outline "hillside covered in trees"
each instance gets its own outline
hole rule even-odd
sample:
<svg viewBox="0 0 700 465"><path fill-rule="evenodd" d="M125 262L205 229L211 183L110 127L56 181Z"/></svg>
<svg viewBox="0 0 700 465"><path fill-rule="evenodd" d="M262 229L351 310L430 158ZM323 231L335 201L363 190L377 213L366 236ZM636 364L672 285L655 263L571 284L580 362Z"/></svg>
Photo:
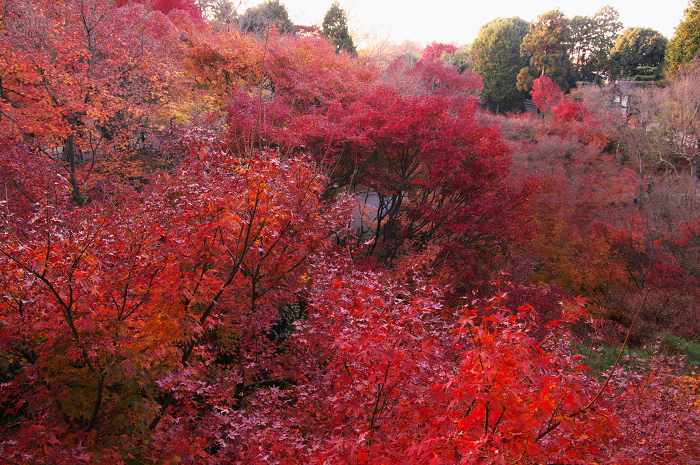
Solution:
<svg viewBox="0 0 700 465"><path fill-rule="evenodd" d="M345 12L334 2L320 26L293 25L283 4L271 0L238 13L230 1L152 0L0 0L0 462L7 464L206 464L699 463L700 457L700 213L697 182L700 128L700 66L694 22L700 3L691 5L671 41L651 29L622 27L613 8L605 7L593 17L567 18L557 9L531 23L503 17L484 25L471 47L432 43L416 54L358 50L349 31ZM531 100L537 114L522 112L524 100Z"/></svg>

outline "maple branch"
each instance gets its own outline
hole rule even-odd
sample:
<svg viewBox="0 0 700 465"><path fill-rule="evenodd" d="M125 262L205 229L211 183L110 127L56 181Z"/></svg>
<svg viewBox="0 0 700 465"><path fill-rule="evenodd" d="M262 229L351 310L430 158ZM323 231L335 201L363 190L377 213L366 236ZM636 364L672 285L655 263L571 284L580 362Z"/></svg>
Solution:
<svg viewBox="0 0 700 465"><path fill-rule="evenodd" d="M69 287L69 300L68 305L65 305L62 313L67 322L72 333L77 342L80 338L73 316L72 310L75 305L75 301L73 297L73 291L72 287Z"/></svg>
<svg viewBox="0 0 700 465"><path fill-rule="evenodd" d="M64 309L68 308L68 304L65 303L63 299L55 288L53 284L42 274L40 274L35 270L26 265L20 260L9 254L3 249L0 249L0 253L10 260L18 265L23 269L30 274L34 276L45 284L59 305L61 305Z"/></svg>
<svg viewBox="0 0 700 465"><path fill-rule="evenodd" d="M85 245L73 262L71 266L71 271L68 277L69 281L68 291L69 295L67 304L63 300L53 288L53 285L44 277L48 267L45 267L40 279L45 283L60 300L63 306L63 310L62 312L76 340L80 339L78 331L73 318L72 309L77 305L73 293L73 287L71 283L78 264L89 247L97 236L97 235L106 222L106 217ZM95 370L91 362L88 357L84 355L89 368L94 372ZM47 262L48 260L48 251L49 247L47 245ZM47 222L48 220L48 213L47 215Z"/></svg>
<svg viewBox="0 0 700 465"><path fill-rule="evenodd" d="M308 260L308 254L299 259L297 262L288 267L286 271L282 272L271 281L268 281L267 287L263 287L259 280L257 280L259 274L260 266L258 266L255 274L256 282L259 284L260 288L256 290L254 284L252 292L256 299L262 297L267 294L270 290L274 289L276 284L283 280L286 275L292 272ZM281 253L282 256L289 246L285 245ZM253 278L253 273L251 273L251 278Z"/></svg>
<svg viewBox="0 0 700 465"><path fill-rule="evenodd" d="M159 402L161 406L161 411L157 414L149 425L148 428L149 431L154 431L156 427L157 427L168 408L170 407L175 397L170 393L165 394L165 399Z"/></svg>
<svg viewBox="0 0 700 465"><path fill-rule="evenodd" d="M554 417L559 409L568 391L568 387L567 387L561 397L554 410L553 411L551 416L548 422L547 428L543 431L539 433L537 437L533 442L536 442L543 438L548 434L555 429L561 424L560 420L554 422Z"/></svg>
<svg viewBox="0 0 700 465"><path fill-rule="evenodd" d="M381 412L384 407L380 408L379 405L381 401L382 392L386 386L390 365L390 361L388 361L387 366L385 370L383 382L378 385L376 398L372 412L369 425L370 433L374 430L375 424L375 419ZM385 394L385 398L389 394Z"/></svg>
<svg viewBox="0 0 700 465"><path fill-rule="evenodd" d="M492 428L491 434L495 434L496 429L497 427L503 419L506 411L507 409L508 408L504 407L497 420L494 424Z"/></svg>
<svg viewBox="0 0 700 465"><path fill-rule="evenodd" d="M571 383L569 383L561 397L557 403L557 405L552 412L552 414L549 418L549 420L545 429L539 433L533 442L534 443L546 436L557 428L561 424L561 420L554 421L554 417L559 410L566 394L569 390L569 386L571 386Z"/></svg>
<svg viewBox="0 0 700 465"><path fill-rule="evenodd" d="M91 417L88 425L87 432L92 431L95 426L97 419L102 403L103 399L104 387L104 383L106 376L103 372L98 378L98 389L97 396Z"/></svg>
<svg viewBox="0 0 700 465"><path fill-rule="evenodd" d="M596 395L589 403L589 404L582 409L570 415L572 417L582 413L591 408L600 397L607 386L620 360L629 338L631 331L635 324L639 315L645 304L650 291L648 289L637 311L630 327L628 330L626 337L620 350L617 358L604 384Z"/></svg>
<svg viewBox="0 0 700 465"><path fill-rule="evenodd" d="M17 182L14 178L9 179L15 187L29 202L34 203L35 203L35 200L25 192L25 191Z"/></svg>
<svg viewBox="0 0 700 465"><path fill-rule="evenodd" d="M11 465L19 465L18 463L10 460L0 455L0 460L1 460Z"/></svg>
<svg viewBox="0 0 700 465"><path fill-rule="evenodd" d="M488 429L490 413L491 407L490 409L490 404L491 403L487 402L484 405L485 411L484 420L483 431L484 429L484 434L488 434Z"/></svg>
<svg viewBox="0 0 700 465"><path fill-rule="evenodd" d="M120 320L124 321L137 311L139 307L149 299L154 283L156 276L165 269L165 266L161 267L162 268L157 268L149 280L147 290L139 302L134 306L130 312L125 313L122 311L120 314ZM125 306L123 310L125 311Z"/></svg>
<svg viewBox="0 0 700 465"><path fill-rule="evenodd" d="M23 348L10 348L7 352L13 355L25 359L28 363L32 364L36 362L37 358L36 354L32 353L29 349Z"/></svg>
<svg viewBox="0 0 700 465"><path fill-rule="evenodd" d="M282 388L286 387L290 387L298 384L295 380L291 379L269 379L261 381L255 383L249 384L243 387L240 396L241 398L246 397L251 394L257 389L263 387L278 387Z"/></svg>
<svg viewBox="0 0 700 465"><path fill-rule="evenodd" d="M45 276L48 269L51 247L51 232L50 225L51 223L48 208L46 210L46 224L47 228L46 231L47 241L46 252L44 262L44 266L41 274L41 278ZM47 190L47 205L48 203L48 195L49 195Z"/></svg>
<svg viewBox="0 0 700 465"><path fill-rule="evenodd" d="M348 375L348 376L352 377L352 375L347 364L347 360L344 358L342 363L345 370Z"/></svg>
<svg viewBox="0 0 700 465"><path fill-rule="evenodd" d="M254 204L249 213L250 217L247 227L241 227L238 243L245 229L245 237L239 257L233 254L228 250L229 255L234 259L234 264L232 269L229 273L226 280L222 285L217 293L210 302L202 314L199 320L201 325L205 322L211 314L225 291L232 282L239 270L247 253L250 240L252 227L260 200L260 191L257 191ZM192 340L186 347L181 358L181 364L185 365L192 353L196 345L196 341Z"/></svg>
<svg viewBox="0 0 700 465"><path fill-rule="evenodd" d="M245 236L241 247L241 251L238 255L233 253L227 248L228 253L234 260L234 265L225 282L219 291L201 317L199 322L203 323L208 317L221 296L226 287L230 285L233 279L240 268L247 253L251 242L251 233L254 221L260 201L260 190L256 194L254 205L249 213L250 218L246 227L241 227L237 243L241 245L241 238L245 229ZM264 221L260 228L260 233L264 226ZM223 234L222 239L223 242Z"/></svg>
<svg viewBox="0 0 700 465"><path fill-rule="evenodd" d="M120 305L112 294L110 296L117 310L117 320L122 321L129 317L130 315L134 313L144 300L140 302L124 317L128 295L128 291L130 286L132 273L133 269L133 264L125 279L125 283L124 290L122 294L122 301ZM143 242L138 244L136 252L136 256L139 256ZM149 288L144 299L150 294L150 286L152 283L152 278L149 284Z"/></svg>
<svg viewBox="0 0 700 465"><path fill-rule="evenodd" d="M558 421L549 424L549 426L542 432L538 435L534 442L538 441L547 435L554 430L562 423L559 419Z"/></svg>
<svg viewBox="0 0 700 465"><path fill-rule="evenodd" d="M106 223L108 218L111 214L114 208L111 208L107 214L93 234L89 239L83 248L75 259L71 266L71 270L72 268L73 272L84 255L88 248L94 241L97 236Z"/></svg>
<svg viewBox="0 0 700 465"><path fill-rule="evenodd" d="M470 337L473 343L477 349L481 348L480 344L478 344L475 337L474 338L473 328L474 330L473 326L470 331ZM479 351L478 358L479 362L482 372L485 371L484 365L483 362L481 355L481 351Z"/></svg>

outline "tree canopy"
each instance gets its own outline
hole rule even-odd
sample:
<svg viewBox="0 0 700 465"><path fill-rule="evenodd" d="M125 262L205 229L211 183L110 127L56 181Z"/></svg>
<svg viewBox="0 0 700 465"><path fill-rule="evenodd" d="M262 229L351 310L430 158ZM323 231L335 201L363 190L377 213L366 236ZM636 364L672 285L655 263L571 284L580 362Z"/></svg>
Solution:
<svg viewBox="0 0 700 465"><path fill-rule="evenodd" d="M295 33L295 28L289 17L286 6L279 2L281 0L268 0L259 5L248 8L239 20L240 27L243 31L253 33L259 36L264 36L269 27L274 27L281 33Z"/></svg>
<svg viewBox="0 0 700 465"><path fill-rule="evenodd" d="M587 16L575 16L571 22L572 59L576 68L577 79L587 81L597 81L603 73L607 73L609 66L609 54L622 27L619 17L619 13L613 8L609 6L604 6L592 18Z"/></svg>
<svg viewBox="0 0 700 465"><path fill-rule="evenodd" d="M565 91L576 82L573 73L573 67L569 55L571 40L570 20L558 9L539 15L537 21L531 22L528 34L524 36L520 54L529 58L529 66L521 69L518 78L518 89L528 91L532 88L534 79L545 76L549 77Z"/></svg>
<svg viewBox="0 0 700 465"><path fill-rule="evenodd" d="M524 36L528 33L529 23L519 18L498 18L482 26L477 37L472 44L471 53L473 57L473 70L482 77L483 85L480 95L485 103L495 105L497 112L501 110L509 110L520 105L524 99L524 95L516 86L518 73L527 63L527 59L520 54L520 48Z"/></svg>
<svg viewBox="0 0 700 465"><path fill-rule="evenodd" d="M323 34L329 38L333 44L337 53L344 51L354 55L358 54L357 53L353 40L348 30L347 21L347 13L342 9L336 0L326 13L322 25Z"/></svg>
<svg viewBox="0 0 700 465"><path fill-rule="evenodd" d="M610 54L610 72L613 79L625 78L634 79L637 75L648 74L642 67L653 68L657 76L663 64L668 40L659 32L649 28L634 27L625 29L618 38Z"/></svg>
<svg viewBox="0 0 700 465"><path fill-rule="evenodd" d="M684 16L679 25L676 29L673 37L667 46L665 58L668 66L667 70L672 74L676 72L681 65L691 62L697 56L700 51L700 0L693 0L689 7L684 11Z"/></svg>

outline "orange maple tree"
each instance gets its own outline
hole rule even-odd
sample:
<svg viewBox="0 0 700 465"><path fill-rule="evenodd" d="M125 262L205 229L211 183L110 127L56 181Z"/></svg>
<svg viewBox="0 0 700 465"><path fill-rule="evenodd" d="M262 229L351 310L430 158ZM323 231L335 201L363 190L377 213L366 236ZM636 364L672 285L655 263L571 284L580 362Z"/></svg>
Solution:
<svg viewBox="0 0 700 465"><path fill-rule="evenodd" d="M111 172L130 154L144 136L147 109L164 97L168 83L169 67L162 62L165 41L155 33L162 28L162 19L136 4L117 8L113 2L105 0L86 2L7 2L6 26L0 40L3 51L0 69L2 89L1 124L4 131L24 136L33 147L58 163L63 164L76 201L83 202L85 198L82 185L87 174L99 168L102 172Z"/></svg>

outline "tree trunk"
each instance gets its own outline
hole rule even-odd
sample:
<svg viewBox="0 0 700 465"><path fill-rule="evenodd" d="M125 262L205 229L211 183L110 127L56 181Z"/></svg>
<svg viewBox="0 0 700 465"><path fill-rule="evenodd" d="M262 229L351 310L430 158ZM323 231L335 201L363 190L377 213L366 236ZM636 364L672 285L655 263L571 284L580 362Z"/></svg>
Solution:
<svg viewBox="0 0 700 465"><path fill-rule="evenodd" d="M80 188L78 183L76 174L77 170L76 156L74 142L74 133L77 125L75 119L72 117L70 121L71 125L71 134L68 135L63 151L66 162L67 160L69 171L69 180L72 187L72 197L76 203L81 204L85 202L85 198L80 191Z"/></svg>
<svg viewBox="0 0 700 465"><path fill-rule="evenodd" d="M697 192L698 172L698 165L697 156L692 158L690 166L691 168L691 181L690 190L689 194L691 199L691 202L696 203Z"/></svg>

